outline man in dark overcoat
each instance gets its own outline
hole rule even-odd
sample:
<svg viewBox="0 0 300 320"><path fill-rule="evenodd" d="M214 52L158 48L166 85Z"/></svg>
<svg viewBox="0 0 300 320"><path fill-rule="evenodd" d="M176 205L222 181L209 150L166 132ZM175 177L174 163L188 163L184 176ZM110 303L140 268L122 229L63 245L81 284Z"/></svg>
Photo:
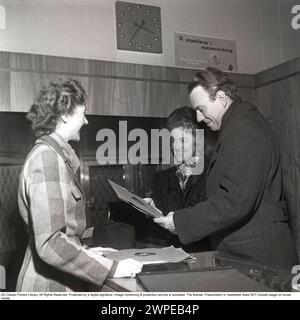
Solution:
<svg viewBox="0 0 300 320"><path fill-rule="evenodd" d="M279 147L274 134L268 123L259 112L255 106L238 98L236 85L231 81L225 73L215 68L209 68L197 73L189 84L188 89L192 106L196 112L198 122L203 121L211 130L219 132L218 142L208 168L206 181L207 199L191 207L169 213L165 216L153 220L173 233L177 233L180 240L183 244L188 244L209 236L213 248L219 251L228 253L264 264L290 270L297 261L292 235L289 227L285 201L282 197L282 179Z"/></svg>

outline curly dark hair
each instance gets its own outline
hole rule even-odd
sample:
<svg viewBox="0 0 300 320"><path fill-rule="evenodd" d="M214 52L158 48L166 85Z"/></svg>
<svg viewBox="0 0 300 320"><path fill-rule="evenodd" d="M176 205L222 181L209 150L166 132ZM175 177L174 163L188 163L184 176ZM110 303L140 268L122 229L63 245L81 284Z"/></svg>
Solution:
<svg viewBox="0 0 300 320"><path fill-rule="evenodd" d="M204 128L203 124L197 122L196 113L192 108L187 106L183 106L175 109L172 112L168 117L167 122L167 127L169 131L171 131L175 128L182 127L185 129L192 129L192 130Z"/></svg>
<svg viewBox="0 0 300 320"><path fill-rule="evenodd" d="M227 96L234 100L238 97L237 92L237 88L234 82L230 80L227 74L216 68L209 67L204 70L196 73L193 78L188 85L188 93L190 94L194 88L200 85L208 92L211 99L214 100L216 95L217 91L221 90L224 91Z"/></svg>
<svg viewBox="0 0 300 320"><path fill-rule="evenodd" d="M176 108L169 116L167 120L167 127L170 133L173 129L181 127L185 130L191 130L193 137L194 138L196 138L198 129L203 129L205 133L205 126L202 121L200 124L197 120L196 113L191 107L187 106L183 106L183 107ZM193 148L193 155L196 155L198 149L196 145L196 140L194 139ZM171 149L171 150L174 155L173 142L173 138L171 137L170 141Z"/></svg>
<svg viewBox="0 0 300 320"><path fill-rule="evenodd" d="M77 80L71 79L60 79L56 82L52 82L48 85L43 87L39 92L26 117L31 123L32 130L36 137L46 134L50 134L54 131L61 116L67 114L72 114L76 106L86 104L87 96L85 91L81 84Z"/></svg>

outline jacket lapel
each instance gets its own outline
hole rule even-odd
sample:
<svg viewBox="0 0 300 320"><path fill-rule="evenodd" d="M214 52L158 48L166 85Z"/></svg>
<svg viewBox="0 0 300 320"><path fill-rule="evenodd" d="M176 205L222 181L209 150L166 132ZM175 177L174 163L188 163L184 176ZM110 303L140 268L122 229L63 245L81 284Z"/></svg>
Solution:
<svg viewBox="0 0 300 320"><path fill-rule="evenodd" d="M208 176L213 167L215 162L216 162L217 157L220 146L220 139L218 139L218 141L213 153L210 161L208 166L207 175Z"/></svg>
<svg viewBox="0 0 300 320"><path fill-rule="evenodd" d="M228 109L223 116L222 121L221 128L220 128L218 141L210 161L207 172L207 176L208 176L213 167L215 162L216 162L217 156L219 151L222 138L222 133L224 130L225 125L228 123L230 118L232 114L235 110L238 105L241 101L240 97L235 100L232 103Z"/></svg>
<svg viewBox="0 0 300 320"><path fill-rule="evenodd" d="M44 135L44 136L39 137L38 141L39 140L46 144L50 146L62 157L64 161L68 171L72 179L84 197L85 199L85 194L83 189L80 184L77 176L73 169L69 159L66 156L62 150L62 148L54 138L48 135Z"/></svg>

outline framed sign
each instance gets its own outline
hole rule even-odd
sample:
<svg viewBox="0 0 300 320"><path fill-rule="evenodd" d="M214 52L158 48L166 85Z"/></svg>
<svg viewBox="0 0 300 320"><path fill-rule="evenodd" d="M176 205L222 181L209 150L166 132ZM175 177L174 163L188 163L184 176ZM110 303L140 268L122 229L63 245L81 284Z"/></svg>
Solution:
<svg viewBox="0 0 300 320"><path fill-rule="evenodd" d="M237 63L236 44L235 40L230 40L207 37L191 34L175 32L174 34L175 52L175 67L182 67L194 69L203 69L209 66L218 68L225 71L238 71Z"/></svg>

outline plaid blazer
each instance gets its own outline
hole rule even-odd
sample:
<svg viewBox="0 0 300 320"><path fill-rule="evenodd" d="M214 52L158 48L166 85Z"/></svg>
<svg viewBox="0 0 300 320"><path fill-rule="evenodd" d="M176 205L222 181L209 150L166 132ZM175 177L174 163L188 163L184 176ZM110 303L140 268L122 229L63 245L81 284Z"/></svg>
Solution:
<svg viewBox="0 0 300 320"><path fill-rule="evenodd" d="M101 292L104 288L103 283L115 266L113 262L103 256L85 248L80 244L80 239L86 227L85 204L85 196L83 190L70 174L64 160L52 147L37 140L36 145L26 159L20 178L18 200L20 213L26 225L30 238L28 246L18 279L17 291L88 291L89 283L97 286ZM74 167L79 161L71 147L55 134L50 134L61 146L64 153Z"/></svg>

